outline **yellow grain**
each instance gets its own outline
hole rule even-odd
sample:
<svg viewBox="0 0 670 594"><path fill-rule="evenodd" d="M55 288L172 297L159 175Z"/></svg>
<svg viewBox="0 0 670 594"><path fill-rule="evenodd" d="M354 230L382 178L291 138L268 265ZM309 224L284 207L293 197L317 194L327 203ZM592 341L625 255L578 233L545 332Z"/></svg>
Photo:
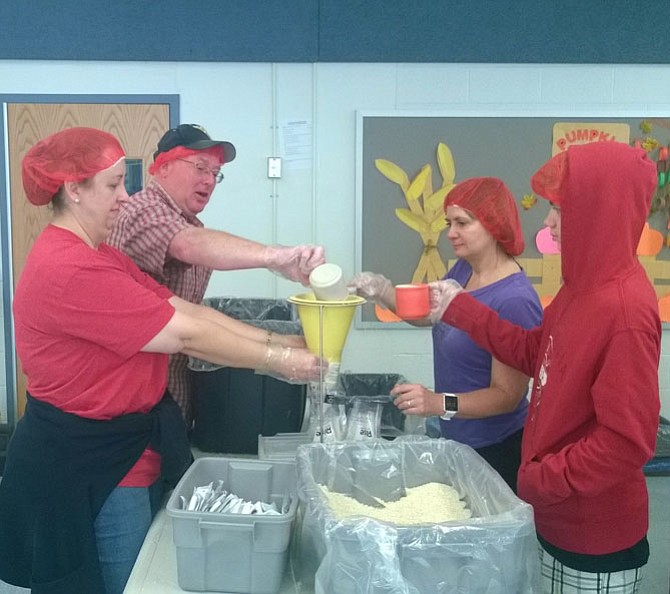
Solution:
<svg viewBox="0 0 670 594"><path fill-rule="evenodd" d="M350 496L330 491L326 486L320 486L333 513L339 521L354 516L363 516L398 525L437 524L445 522L468 519L473 515L454 488L445 484L432 482L412 488L406 489L406 495L396 501L384 502L385 508L377 508L365 505Z"/></svg>

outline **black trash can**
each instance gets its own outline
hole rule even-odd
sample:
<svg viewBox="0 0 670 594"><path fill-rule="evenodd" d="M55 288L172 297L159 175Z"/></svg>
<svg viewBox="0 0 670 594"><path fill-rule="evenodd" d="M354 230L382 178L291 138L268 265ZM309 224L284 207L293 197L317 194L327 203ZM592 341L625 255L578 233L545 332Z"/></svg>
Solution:
<svg viewBox="0 0 670 594"><path fill-rule="evenodd" d="M281 433L300 431L305 410L306 386L290 384L266 375L256 374L254 370L222 367L196 359L190 359L189 363L194 399L194 423L191 434L191 443L204 452L248 454L258 454L258 435L271 436ZM205 299L203 303L234 318L279 334L302 334L302 328L292 305L284 300L218 297Z"/></svg>
<svg viewBox="0 0 670 594"><path fill-rule="evenodd" d="M11 430L9 425L0 423L0 478L4 471L6 460L7 451L11 434Z"/></svg>
<svg viewBox="0 0 670 594"><path fill-rule="evenodd" d="M664 417L660 415L655 451L655 457L670 457L670 421Z"/></svg>

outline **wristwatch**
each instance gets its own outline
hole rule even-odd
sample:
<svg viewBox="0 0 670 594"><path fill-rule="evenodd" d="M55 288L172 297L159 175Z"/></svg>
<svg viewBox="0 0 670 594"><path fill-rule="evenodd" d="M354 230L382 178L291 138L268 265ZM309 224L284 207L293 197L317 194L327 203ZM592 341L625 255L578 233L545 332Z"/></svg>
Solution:
<svg viewBox="0 0 670 594"><path fill-rule="evenodd" d="M458 411L458 397L453 393L443 393L443 402L444 414L439 416L442 420L450 420Z"/></svg>

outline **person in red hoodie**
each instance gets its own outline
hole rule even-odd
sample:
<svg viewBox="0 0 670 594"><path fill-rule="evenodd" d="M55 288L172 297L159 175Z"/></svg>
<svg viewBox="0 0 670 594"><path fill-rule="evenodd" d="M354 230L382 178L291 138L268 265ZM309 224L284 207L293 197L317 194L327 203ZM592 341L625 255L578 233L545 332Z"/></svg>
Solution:
<svg viewBox="0 0 670 594"><path fill-rule="evenodd" d="M533 506L541 560L543 592L630 594L641 591L641 569L648 561L648 496L643 467L653 456L660 412L658 377L661 330L656 294L635 253L656 186L656 169L643 150L615 141L573 146L549 160L531 177L533 191L551 202L552 208L545 221L561 246L562 287L545 310L542 325L530 331L503 320L452 281L431 282L431 316L463 330L498 359L534 378L529 411L524 431L517 494Z"/></svg>

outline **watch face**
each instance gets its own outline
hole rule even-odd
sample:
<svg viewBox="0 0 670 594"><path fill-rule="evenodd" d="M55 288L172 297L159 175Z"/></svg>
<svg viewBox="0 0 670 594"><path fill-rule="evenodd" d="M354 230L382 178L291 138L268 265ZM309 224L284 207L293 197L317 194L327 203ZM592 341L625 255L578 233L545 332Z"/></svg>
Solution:
<svg viewBox="0 0 670 594"><path fill-rule="evenodd" d="M458 399L455 395L450 395L444 394L444 407L446 412L458 412Z"/></svg>

